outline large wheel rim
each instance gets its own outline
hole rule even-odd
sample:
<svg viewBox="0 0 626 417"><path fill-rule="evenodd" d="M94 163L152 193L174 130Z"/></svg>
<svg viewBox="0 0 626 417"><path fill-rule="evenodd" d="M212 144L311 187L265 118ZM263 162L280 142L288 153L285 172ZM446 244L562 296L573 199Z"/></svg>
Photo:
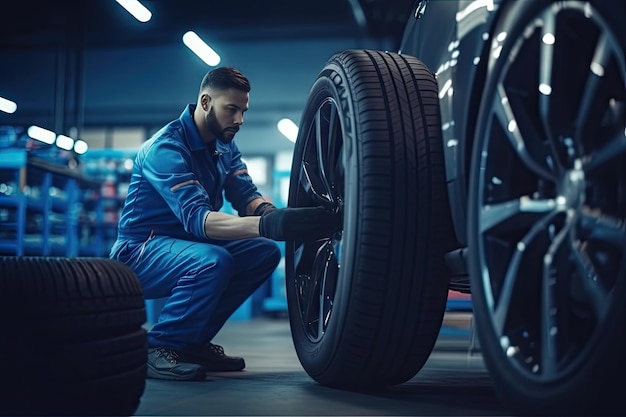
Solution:
<svg viewBox="0 0 626 417"><path fill-rule="evenodd" d="M331 98L326 98L319 105L308 130L297 139L303 143L303 151L297 165L293 166L299 170L291 177L297 179L297 186L292 199L290 195L290 205L296 207L321 205L338 213L342 218L344 199L344 186L343 137L337 103ZM322 339L328 327L335 300L335 294L339 277L342 240L342 226L332 236L312 242L295 242L293 248L297 311L298 317L303 330L310 341L316 343Z"/></svg>
<svg viewBox="0 0 626 417"><path fill-rule="evenodd" d="M626 274L626 192L624 104L626 100L624 56L614 28L588 3L565 1L547 7L537 15L512 40L513 33L496 33L490 52L497 60L504 44L511 45L505 63L495 64L496 84L488 103L492 110L487 116L477 175L475 221L475 277L488 321L508 361L521 374L533 381L546 382L562 379L582 365L605 330L611 306L622 301L615 299L614 290Z"/></svg>

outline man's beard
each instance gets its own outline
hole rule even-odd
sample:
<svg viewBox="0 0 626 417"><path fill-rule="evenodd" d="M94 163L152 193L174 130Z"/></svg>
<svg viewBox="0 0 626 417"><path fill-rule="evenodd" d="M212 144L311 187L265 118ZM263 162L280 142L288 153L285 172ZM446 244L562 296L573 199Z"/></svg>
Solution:
<svg viewBox="0 0 626 417"><path fill-rule="evenodd" d="M235 135L239 129L238 127L223 128L216 118L215 112L213 106L206 117L207 125L212 135L216 136L221 142L225 143L229 143L233 140Z"/></svg>

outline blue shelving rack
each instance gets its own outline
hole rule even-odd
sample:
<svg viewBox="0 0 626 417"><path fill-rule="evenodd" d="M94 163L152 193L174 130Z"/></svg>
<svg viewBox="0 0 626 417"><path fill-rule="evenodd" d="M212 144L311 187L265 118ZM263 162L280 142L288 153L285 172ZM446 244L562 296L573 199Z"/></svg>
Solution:
<svg viewBox="0 0 626 417"><path fill-rule="evenodd" d="M22 180L23 170L26 164L26 153L22 151L3 150L0 154L0 252L4 253L13 254L20 256L23 255L23 248L19 243L24 241L26 220L26 197L23 193L19 192L19 187Z"/></svg>
<svg viewBox="0 0 626 417"><path fill-rule="evenodd" d="M2 149L0 156L0 253L10 255L77 256L79 252L78 227L80 204L80 188L91 182L69 167L49 162L34 155L25 148L16 148Z"/></svg>
<svg viewBox="0 0 626 417"><path fill-rule="evenodd" d="M80 224L80 256L108 256L110 249L116 238L119 218L125 199L132 171L132 163L138 149L101 149L89 150L83 157L83 174L98 181L98 187L84 191L81 202L83 213Z"/></svg>

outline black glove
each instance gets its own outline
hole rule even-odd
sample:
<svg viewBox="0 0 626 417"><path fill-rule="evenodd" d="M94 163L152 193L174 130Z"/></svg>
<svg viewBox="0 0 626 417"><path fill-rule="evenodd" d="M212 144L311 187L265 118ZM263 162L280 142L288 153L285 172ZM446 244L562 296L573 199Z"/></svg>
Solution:
<svg viewBox="0 0 626 417"><path fill-rule="evenodd" d="M261 216L277 209L278 208L271 203L269 202L263 202L257 206L253 214L255 216Z"/></svg>
<svg viewBox="0 0 626 417"><path fill-rule="evenodd" d="M296 240L314 240L319 238L328 237L338 228L338 215L321 207L303 207L301 208L287 208L277 209L261 216L259 224L259 229L260 235L277 241Z"/></svg>

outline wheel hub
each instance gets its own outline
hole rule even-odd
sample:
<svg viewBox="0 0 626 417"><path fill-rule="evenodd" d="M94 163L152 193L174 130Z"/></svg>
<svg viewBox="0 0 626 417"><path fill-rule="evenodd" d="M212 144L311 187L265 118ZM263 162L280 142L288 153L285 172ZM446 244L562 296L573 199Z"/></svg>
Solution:
<svg viewBox="0 0 626 417"><path fill-rule="evenodd" d="M577 159L574 163L574 167L571 169L566 171L562 177L558 187L557 204L558 208L564 211L569 210L579 210L585 202L585 189L586 185L585 174L582 168L582 162Z"/></svg>

